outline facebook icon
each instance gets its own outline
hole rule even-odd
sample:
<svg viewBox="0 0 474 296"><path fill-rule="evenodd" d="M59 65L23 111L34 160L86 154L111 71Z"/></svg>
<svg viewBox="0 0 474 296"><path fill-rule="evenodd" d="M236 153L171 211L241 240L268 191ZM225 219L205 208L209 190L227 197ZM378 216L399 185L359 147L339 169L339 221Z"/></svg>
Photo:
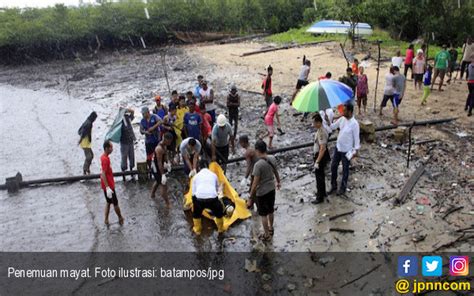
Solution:
<svg viewBox="0 0 474 296"><path fill-rule="evenodd" d="M402 277L409 276L415 276L417 275L418 267L418 260L417 256L399 256L398 259L398 276L404 276Z"/></svg>

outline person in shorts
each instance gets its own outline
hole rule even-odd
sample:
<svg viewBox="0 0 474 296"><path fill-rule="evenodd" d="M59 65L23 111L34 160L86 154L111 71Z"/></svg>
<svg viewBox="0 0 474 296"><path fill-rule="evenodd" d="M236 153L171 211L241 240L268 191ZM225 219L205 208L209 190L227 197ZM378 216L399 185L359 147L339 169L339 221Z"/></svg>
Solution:
<svg viewBox="0 0 474 296"><path fill-rule="evenodd" d="M278 111L278 107L281 102L281 98L280 96L276 96L273 103L269 108L267 114L265 115L264 122L267 128L267 133L264 137L268 136L269 138L269 143L268 148L273 150L272 143L275 132L274 131L274 117L276 116L278 127L279 128L281 129L280 119L279 118Z"/></svg>
<svg viewBox="0 0 474 296"><path fill-rule="evenodd" d="M113 144L109 141L105 141L103 145L104 153L100 158L101 164L101 177L100 175L101 183L101 187L103 191L106 200L105 217L104 223L109 226L109 214L111 205L113 204L115 212L119 219L119 224L123 226L124 220L120 208L118 204L118 200L116 195L114 179L113 173L109 156L113 151Z"/></svg>
<svg viewBox="0 0 474 296"><path fill-rule="evenodd" d="M276 160L273 156L267 155L267 146L265 142L261 140L258 140L255 145L256 154L259 159L255 164L252 172L253 178L250 195L252 199L256 201L258 213L261 218L264 231L265 232L259 236L262 240L266 241L270 240L274 232L273 224L274 218L274 209L276 189L280 189L280 178L277 169L277 164ZM248 206L251 207L253 202L250 200ZM276 185L275 182L275 177L276 179Z"/></svg>
<svg viewBox="0 0 474 296"><path fill-rule="evenodd" d="M420 91L423 83L423 76L425 72L426 67L426 63L422 49L418 49L416 57L413 60L413 67L414 85L415 89L417 89L417 85Z"/></svg>
<svg viewBox="0 0 474 296"><path fill-rule="evenodd" d="M443 91L442 89L444 78L448 68L449 64L450 55L448 51L447 50L447 45L443 45L442 47L442 51L439 52L435 57L435 64L434 69L433 78L431 86L431 90L433 90L434 85L436 81L436 78L439 77L440 79L438 91Z"/></svg>
<svg viewBox="0 0 474 296"><path fill-rule="evenodd" d="M155 179L151 192L151 198L154 199L155 198L155 194L159 186L161 185L160 194L163 198L165 202L167 207L170 208L170 204L168 196L167 185L167 178L166 173L171 171L171 166L167 159L167 155L168 153L167 148L173 140L173 136L170 132L166 132L164 135L162 140L157 146L154 153L154 157L152 165L152 173Z"/></svg>
<svg viewBox="0 0 474 296"><path fill-rule="evenodd" d="M150 171L155 148L160 141L160 127L162 123L162 118L155 114L151 114L148 107L142 107L142 114L143 118L140 122L140 133L145 135L145 147L147 158L147 165Z"/></svg>
<svg viewBox="0 0 474 296"><path fill-rule="evenodd" d="M400 69L394 65L393 69L394 73L394 89L395 89L392 101L394 118L392 122L393 124L397 125L398 123L398 118L399 108L404 95L405 89L405 80L406 80L405 76L400 73Z"/></svg>
<svg viewBox="0 0 474 296"><path fill-rule="evenodd" d="M290 105L292 103L298 93L301 89L303 87L309 84L308 79L308 78L310 71L311 64L310 60L307 60L305 54L303 57L303 64L301 68L300 73L297 80L296 87L296 88L292 96L291 102Z"/></svg>
<svg viewBox="0 0 474 296"><path fill-rule="evenodd" d="M386 107L388 100L392 101L395 90L394 87L394 77L393 66L389 68L389 73L386 74L385 78L384 95L381 104L379 114L381 117L383 114L383 108Z"/></svg>

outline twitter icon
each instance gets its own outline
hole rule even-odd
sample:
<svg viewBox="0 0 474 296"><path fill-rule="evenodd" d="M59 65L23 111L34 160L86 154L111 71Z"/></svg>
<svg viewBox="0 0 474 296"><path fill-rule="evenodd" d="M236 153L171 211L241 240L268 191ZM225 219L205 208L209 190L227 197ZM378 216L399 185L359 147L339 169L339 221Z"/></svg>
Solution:
<svg viewBox="0 0 474 296"><path fill-rule="evenodd" d="M439 256L424 256L422 259L422 275L425 276L441 276L442 274L442 258Z"/></svg>

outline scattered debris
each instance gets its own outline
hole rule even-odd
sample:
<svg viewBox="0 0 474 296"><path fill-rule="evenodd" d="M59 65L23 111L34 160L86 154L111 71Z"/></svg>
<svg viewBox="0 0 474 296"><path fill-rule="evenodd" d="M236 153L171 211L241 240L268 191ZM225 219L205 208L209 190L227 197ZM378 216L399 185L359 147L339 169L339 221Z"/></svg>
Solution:
<svg viewBox="0 0 474 296"><path fill-rule="evenodd" d="M245 268L247 272L259 272L261 271L257 268L257 264L256 260L253 260L245 259Z"/></svg>
<svg viewBox="0 0 474 296"><path fill-rule="evenodd" d="M351 284L357 281L373 272L379 268L380 268L381 264L379 264L365 273L350 281L340 286L340 288L342 288Z"/></svg>
<svg viewBox="0 0 474 296"><path fill-rule="evenodd" d="M353 214L354 212L354 210L346 212L330 217L329 216L329 221L332 221L336 219L344 216Z"/></svg>
<svg viewBox="0 0 474 296"><path fill-rule="evenodd" d="M455 207L447 211L442 218L443 220L447 218L446 217L455 212L460 210L464 208L464 206L457 206L459 207Z"/></svg>
<svg viewBox="0 0 474 296"><path fill-rule="evenodd" d="M420 205L431 205L431 202L429 198L425 196L421 197L419 197L416 201L417 204Z"/></svg>
<svg viewBox="0 0 474 296"><path fill-rule="evenodd" d="M420 177L421 177L425 170L425 165L423 164L419 166L408 180L397 198L396 197L395 204L399 205L403 204L408 195L416 184L416 183Z"/></svg>

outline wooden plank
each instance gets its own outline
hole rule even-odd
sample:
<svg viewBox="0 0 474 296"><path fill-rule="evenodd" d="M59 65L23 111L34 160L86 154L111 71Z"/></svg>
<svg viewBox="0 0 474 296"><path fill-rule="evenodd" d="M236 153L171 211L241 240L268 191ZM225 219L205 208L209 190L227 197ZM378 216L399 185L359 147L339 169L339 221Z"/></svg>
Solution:
<svg viewBox="0 0 474 296"><path fill-rule="evenodd" d="M405 184L403 188L398 197L395 201L395 204L401 204L405 202L405 200L416 184L420 177L421 177L425 170L425 166L424 164L419 167L418 167Z"/></svg>
<svg viewBox="0 0 474 296"><path fill-rule="evenodd" d="M336 215L329 218L329 221L332 221L336 219L344 216L353 214L354 212L354 210L347 212Z"/></svg>

